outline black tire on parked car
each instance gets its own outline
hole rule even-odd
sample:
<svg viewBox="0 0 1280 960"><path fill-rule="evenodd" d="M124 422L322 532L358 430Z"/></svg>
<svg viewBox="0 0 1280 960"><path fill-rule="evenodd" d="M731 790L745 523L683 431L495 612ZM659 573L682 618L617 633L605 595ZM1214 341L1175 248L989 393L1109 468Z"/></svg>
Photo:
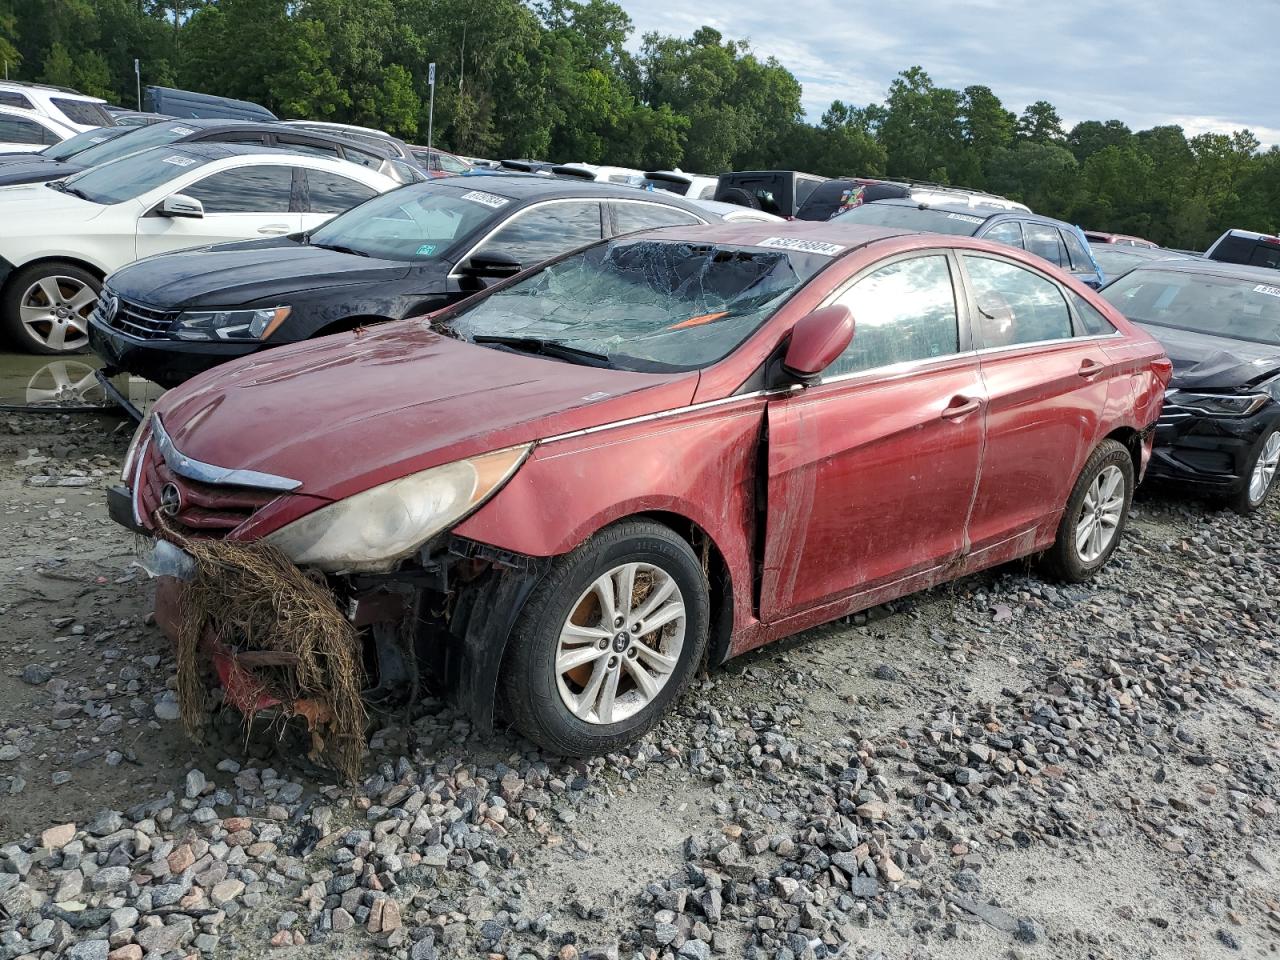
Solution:
<svg viewBox="0 0 1280 960"><path fill-rule="evenodd" d="M556 561L532 595L513 632L499 680L505 709L514 726L530 740L559 755L581 757L620 749L652 728L699 667L707 641L710 605L706 575L690 545L670 528L651 521L624 521L604 530Z"/></svg>
<svg viewBox="0 0 1280 960"><path fill-rule="evenodd" d="M0 326L9 342L16 349L35 354L63 354L84 352L88 346L88 319L101 288L100 278L76 264L60 261L45 261L19 269L10 277L0 301Z"/></svg>
<svg viewBox="0 0 1280 960"><path fill-rule="evenodd" d="M1274 489L1277 472L1277 457L1280 453L1280 426L1269 430L1261 437L1250 455L1243 484L1240 490L1226 500L1228 507L1242 515L1249 515L1261 508ZM1258 490L1254 489L1255 480Z"/></svg>
<svg viewBox="0 0 1280 960"><path fill-rule="evenodd" d="M1119 442L1109 439L1103 441L1088 458L1073 488L1059 525L1055 542L1040 558L1041 567L1052 577L1069 582L1082 582L1093 576L1107 561L1122 539L1135 485L1135 474L1130 452Z"/></svg>

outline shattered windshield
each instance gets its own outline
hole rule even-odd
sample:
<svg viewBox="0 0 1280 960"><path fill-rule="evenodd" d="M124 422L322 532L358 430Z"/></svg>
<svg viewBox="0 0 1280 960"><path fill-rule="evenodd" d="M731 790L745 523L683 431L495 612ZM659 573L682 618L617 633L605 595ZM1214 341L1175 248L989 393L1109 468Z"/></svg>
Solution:
<svg viewBox="0 0 1280 960"><path fill-rule="evenodd" d="M698 369L723 358L757 330L793 293L830 262L830 257L815 253L660 240L621 240L600 244L570 256L441 320L443 331L470 340L569 359L592 357L620 369L666 371Z"/></svg>
<svg viewBox="0 0 1280 960"><path fill-rule="evenodd" d="M1133 321L1280 346L1280 284L1261 283L1257 281L1195 273L1184 273L1138 268L1104 288L1101 295Z"/></svg>

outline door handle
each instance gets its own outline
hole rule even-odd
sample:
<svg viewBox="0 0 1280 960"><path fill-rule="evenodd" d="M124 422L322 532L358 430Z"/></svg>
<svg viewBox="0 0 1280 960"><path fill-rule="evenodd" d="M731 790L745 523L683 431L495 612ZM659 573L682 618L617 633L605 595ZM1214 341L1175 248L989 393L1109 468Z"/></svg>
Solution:
<svg viewBox="0 0 1280 960"><path fill-rule="evenodd" d="M981 400L973 399L962 396L956 396L940 414L943 419L950 420L960 419L981 409Z"/></svg>
<svg viewBox="0 0 1280 960"><path fill-rule="evenodd" d="M289 233L289 226L286 224L273 224L261 227L256 231L262 235L283 235Z"/></svg>
<svg viewBox="0 0 1280 960"><path fill-rule="evenodd" d="M1081 364L1078 370L1078 375L1083 378L1087 379L1096 376L1103 371L1104 365L1092 359L1086 358Z"/></svg>

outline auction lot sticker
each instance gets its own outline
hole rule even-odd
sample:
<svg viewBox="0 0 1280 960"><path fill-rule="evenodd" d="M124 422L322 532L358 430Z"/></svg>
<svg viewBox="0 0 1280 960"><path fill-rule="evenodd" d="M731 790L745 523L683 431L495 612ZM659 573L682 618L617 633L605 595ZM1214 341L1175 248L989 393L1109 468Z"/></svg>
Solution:
<svg viewBox="0 0 1280 960"><path fill-rule="evenodd" d="M1256 292L1271 296L1280 298L1280 287L1263 284L1260 284L1254 287L1254 292Z"/></svg>
<svg viewBox="0 0 1280 960"><path fill-rule="evenodd" d="M834 256L846 248L844 246L828 242L780 237L769 237L756 245L761 247L791 250L798 252L811 253L829 256Z"/></svg>
<svg viewBox="0 0 1280 960"><path fill-rule="evenodd" d="M167 163L181 167L187 167L197 163L194 158L177 155L166 157L161 161Z"/></svg>
<svg viewBox="0 0 1280 960"><path fill-rule="evenodd" d="M499 208L509 203L509 199L481 191L473 190L462 195L462 199L468 200L479 203L494 209Z"/></svg>

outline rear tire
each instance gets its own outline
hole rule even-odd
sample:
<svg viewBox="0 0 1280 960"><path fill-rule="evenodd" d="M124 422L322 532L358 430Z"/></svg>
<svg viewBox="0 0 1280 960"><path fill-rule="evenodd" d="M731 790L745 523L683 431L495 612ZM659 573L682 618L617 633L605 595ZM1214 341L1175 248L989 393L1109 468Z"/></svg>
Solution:
<svg viewBox="0 0 1280 960"><path fill-rule="evenodd" d="M1251 456L1245 481L1241 490L1227 499L1227 505L1237 513L1247 516L1259 510L1265 503L1275 487L1280 455L1280 426L1270 430L1262 436Z"/></svg>
<svg viewBox="0 0 1280 960"><path fill-rule="evenodd" d="M88 320L101 289L101 279L80 266L62 261L46 261L23 268L12 275L0 300L0 323L8 340L16 349L30 353L52 355L84 352L88 346Z"/></svg>
<svg viewBox="0 0 1280 960"><path fill-rule="evenodd" d="M652 729L686 685L702 660L708 633L710 603L706 577L690 545L669 528L651 521L627 521L606 529L556 561L530 599L513 632L499 681L505 709L517 730L552 753L573 757L597 755L622 748Z"/></svg>
<svg viewBox="0 0 1280 960"><path fill-rule="evenodd" d="M1054 544L1040 557L1040 566L1052 578L1074 583L1088 580L1106 563L1122 539L1135 487L1133 462L1129 451L1119 442L1109 439L1103 441L1089 457L1074 486L1061 519Z"/></svg>

